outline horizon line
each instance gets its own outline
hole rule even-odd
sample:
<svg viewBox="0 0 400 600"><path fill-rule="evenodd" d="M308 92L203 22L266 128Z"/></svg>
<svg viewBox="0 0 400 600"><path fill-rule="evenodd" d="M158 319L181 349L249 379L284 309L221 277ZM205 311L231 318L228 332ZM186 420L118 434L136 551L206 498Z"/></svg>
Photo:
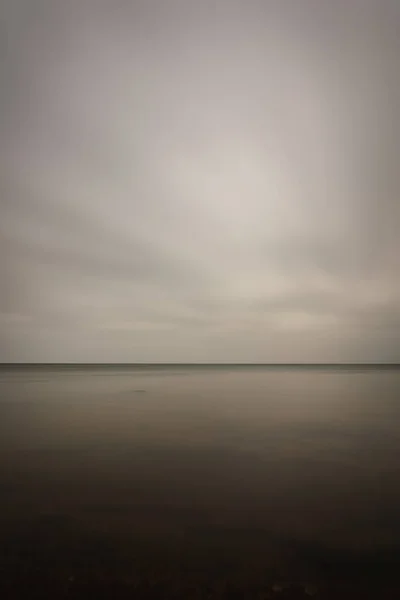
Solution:
<svg viewBox="0 0 400 600"><path fill-rule="evenodd" d="M77 362L63 362L59 361L55 362L39 361L35 362L29 361L1 361L0 366L278 366L370 366L400 366L400 362L306 362L177 362L163 362L159 361L155 362L147 362L143 361L133 362L86 362L81 361Z"/></svg>

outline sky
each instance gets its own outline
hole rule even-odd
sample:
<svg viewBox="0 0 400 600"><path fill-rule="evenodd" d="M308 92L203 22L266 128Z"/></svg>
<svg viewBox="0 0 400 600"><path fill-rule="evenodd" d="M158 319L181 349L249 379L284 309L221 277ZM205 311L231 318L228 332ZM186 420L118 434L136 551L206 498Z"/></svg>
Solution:
<svg viewBox="0 0 400 600"><path fill-rule="evenodd" d="M400 362L400 2L391 0L0 0L0 361L65 362Z"/></svg>

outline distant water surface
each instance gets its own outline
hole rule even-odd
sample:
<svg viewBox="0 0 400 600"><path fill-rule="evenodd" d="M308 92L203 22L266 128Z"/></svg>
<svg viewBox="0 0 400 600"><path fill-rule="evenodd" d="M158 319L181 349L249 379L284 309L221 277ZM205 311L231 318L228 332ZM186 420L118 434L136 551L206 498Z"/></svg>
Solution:
<svg viewBox="0 0 400 600"><path fill-rule="evenodd" d="M3 526L52 518L54 523L69 519L85 528L125 539L140 536L154 546L163 540L176 545L225 543L232 546L239 537L245 546L263 538L271 546L370 552L400 548L400 370L393 367L301 367L146 365L130 368L126 366L24 366L0 369L0 503Z"/></svg>

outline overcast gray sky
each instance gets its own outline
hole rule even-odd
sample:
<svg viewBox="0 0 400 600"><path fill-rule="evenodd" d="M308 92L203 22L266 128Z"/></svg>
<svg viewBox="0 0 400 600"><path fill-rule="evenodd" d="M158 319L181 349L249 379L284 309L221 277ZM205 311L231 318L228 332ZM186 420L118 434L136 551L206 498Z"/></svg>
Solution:
<svg viewBox="0 0 400 600"><path fill-rule="evenodd" d="M0 121L1 181L0 257L0 359L22 361L218 361L249 362L400 361L400 2L395 0L1 0Z"/></svg>

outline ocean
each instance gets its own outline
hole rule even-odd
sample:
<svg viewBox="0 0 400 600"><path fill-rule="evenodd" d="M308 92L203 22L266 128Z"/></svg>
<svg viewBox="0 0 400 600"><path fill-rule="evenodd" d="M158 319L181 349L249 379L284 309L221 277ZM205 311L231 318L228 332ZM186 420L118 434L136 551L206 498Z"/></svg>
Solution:
<svg viewBox="0 0 400 600"><path fill-rule="evenodd" d="M0 368L0 554L2 582L11 598L16 589L44 589L53 597L62 590L71 597L84 597L85 585L122 586L116 596L132 586L146 586L161 598L173 579L194 586L255 586L281 595L291 588L323 597L353 597L395 593L400 561L400 368L393 365L5 365Z"/></svg>

